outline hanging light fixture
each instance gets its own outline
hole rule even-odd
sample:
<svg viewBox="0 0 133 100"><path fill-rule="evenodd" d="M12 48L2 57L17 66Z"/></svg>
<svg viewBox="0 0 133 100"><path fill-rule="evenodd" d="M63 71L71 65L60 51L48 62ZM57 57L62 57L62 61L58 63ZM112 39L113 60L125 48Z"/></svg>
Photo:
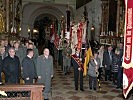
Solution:
<svg viewBox="0 0 133 100"><path fill-rule="evenodd" d="M95 29L94 25L92 25L91 30L92 31L96 30Z"/></svg>
<svg viewBox="0 0 133 100"><path fill-rule="evenodd" d="M38 30L37 29L33 29L33 33L38 33Z"/></svg>
<svg viewBox="0 0 133 100"><path fill-rule="evenodd" d="M20 26L19 31L21 31L21 27Z"/></svg>

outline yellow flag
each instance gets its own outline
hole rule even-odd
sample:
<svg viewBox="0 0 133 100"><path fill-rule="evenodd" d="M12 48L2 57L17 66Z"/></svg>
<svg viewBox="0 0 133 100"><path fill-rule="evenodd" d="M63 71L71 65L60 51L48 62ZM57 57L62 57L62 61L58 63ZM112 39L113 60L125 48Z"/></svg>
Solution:
<svg viewBox="0 0 133 100"><path fill-rule="evenodd" d="M89 47L86 53L85 61L84 62L84 76L88 75L87 74L87 69L88 67L87 66L89 62L91 57L92 57L92 52L91 47Z"/></svg>

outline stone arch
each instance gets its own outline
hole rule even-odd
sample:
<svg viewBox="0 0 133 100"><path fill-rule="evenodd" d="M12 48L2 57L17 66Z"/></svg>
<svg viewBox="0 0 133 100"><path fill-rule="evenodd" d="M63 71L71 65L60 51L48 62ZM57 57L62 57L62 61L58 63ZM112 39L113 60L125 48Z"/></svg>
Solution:
<svg viewBox="0 0 133 100"><path fill-rule="evenodd" d="M49 6L45 6L40 8L39 8L34 11L30 17L29 22L30 25L33 25L36 18L37 17L44 14L49 14L53 16L55 16L56 19L60 20L62 16L66 17L65 16L58 8Z"/></svg>
<svg viewBox="0 0 133 100"><path fill-rule="evenodd" d="M53 4L37 3L27 3L29 4L25 4L23 7L23 14L22 23L22 27L21 36L24 37L28 37L27 29L29 28L32 29L34 24L34 22L37 16L41 15L42 14L49 14L55 16L56 19L60 20L63 15L66 19L67 14L66 16L66 14L67 4ZM70 9L73 15L73 10L70 6Z"/></svg>

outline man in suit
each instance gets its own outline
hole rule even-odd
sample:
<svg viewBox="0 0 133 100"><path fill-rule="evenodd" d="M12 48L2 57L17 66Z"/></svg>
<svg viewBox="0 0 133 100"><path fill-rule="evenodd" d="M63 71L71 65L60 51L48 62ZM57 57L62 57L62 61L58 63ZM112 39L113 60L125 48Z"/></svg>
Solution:
<svg viewBox="0 0 133 100"><path fill-rule="evenodd" d="M5 82L6 83L15 83L15 84L19 83L20 71L20 63L19 58L15 55L15 51L14 47L10 47L9 50L9 55L6 57L4 59L2 63L4 74L5 72L5 79L6 77Z"/></svg>
<svg viewBox="0 0 133 100"><path fill-rule="evenodd" d="M25 51L26 52L25 50L24 52L24 48L20 46L20 44L17 40L14 44L15 52L16 52L16 56L18 56L20 61L20 64L22 64L22 61L24 57L26 57Z"/></svg>
<svg viewBox="0 0 133 100"><path fill-rule="evenodd" d="M51 79L53 76L53 57L49 55L49 49L47 48L45 48L43 54L44 55L39 56L37 59L37 71L38 79L38 83L43 83L45 85L44 94L44 100L48 100L48 95L51 90Z"/></svg>
<svg viewBox="0 0 133 100"><path fill-rule="evenodd" d="M22 78L24 79L25 83L33 83L33 79L37 78L36 70L34 62L32 59L32 58L34 54L34 53L33 49L27 49L27 55L22 61Z"/></svg>
<svg viewBox="0 0 133 100"><path fill-rule="evenodd" d="M34 44L30 42L29 44L28 42L28 48L26 49L33 49L34 53L34 54L33 58L32 58L35 64L36 67L36 65L37 59L39 55L38 49L34 46Z"/></svg>
<svg viewBox="0 0 133 100"><path fill-rule="evenodd" d="M113 54L112 49L113 49L111 45L110 45L106 48L108 49L104 51L103 56L103 62L102 63L105 68L105 81L110 80L111 80L111 72L112 62L112 58Z"/></svg>
<svg viewBox="0 0 133 100"><path fill-rule="evenodd" d="M73 56L72 54L72 62L74 69L74 76L75 86L75 90L78 90L78 81L80 77L80 90L83 91L84 91L83 86L83 69L81 65L80 65L82 62L80 58L80 50L76 50L76 52ZM80 63L76 60L79 59L81 63Z"/></svg>

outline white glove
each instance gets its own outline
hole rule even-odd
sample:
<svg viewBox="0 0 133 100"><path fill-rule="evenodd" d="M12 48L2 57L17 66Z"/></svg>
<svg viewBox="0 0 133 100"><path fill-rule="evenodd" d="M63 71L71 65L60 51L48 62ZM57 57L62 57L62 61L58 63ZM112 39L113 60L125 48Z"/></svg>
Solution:
<svg viewBox="0 0 133 100"><path fill-rule="evenodd" d="M39 79L41 79L41 76L38 76Z"/></svg>
<svg viewBox="0 0 133 100"><path fill-rule="evenodd" d="M25 79L28 80L29 80L29 76L28 78Z"/></svg>
<svg viewBox="0 0 133 100"><path fill-rule="evenodd" d="M53 78L53 75L51 75L51 78Z"/></svg>
<svg viewBox="0 0 133 100"><path fill-rule="evenodd" d="M79 72L81 69L82 68L78 68Z"/></svg>

